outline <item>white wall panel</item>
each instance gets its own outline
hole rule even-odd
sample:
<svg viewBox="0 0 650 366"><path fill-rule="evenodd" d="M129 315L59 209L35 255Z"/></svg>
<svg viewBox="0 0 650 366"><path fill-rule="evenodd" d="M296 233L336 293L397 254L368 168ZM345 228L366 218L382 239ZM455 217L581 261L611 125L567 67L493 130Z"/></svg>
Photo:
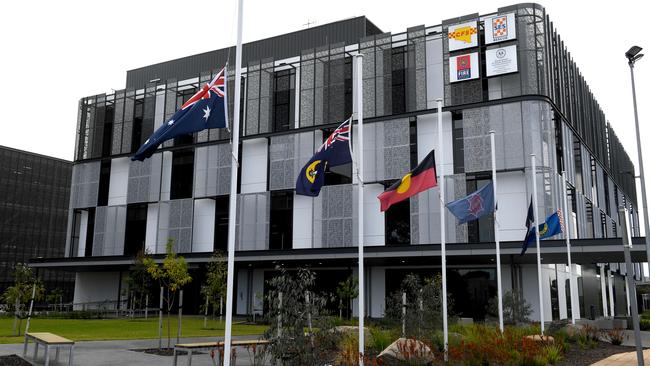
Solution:
<svg viewBox="0 0 650 366"><path fill-rule="evenodd" d="M172 152L168 151L164 151L162 154L163 158L162 166L161 181L161 201L166 201L170 200L171 183L171 179L172 161L173 156Z"/></svg>
<svg viewBox="0 0 650 366"><path fill-rule="evenodd" d="M296 249L311 248L313 245L312 235L313 231L313 203L314 199L311 197L294 194L293 211L293 248Z"/></svg>
<svg viewBox="0 0 650 366"><path fill-rule="evenodd" d="M156 253L157 234L158 222L159 208L158 204L153 203L148 205L147 210L146 234L145 245L145 249L150 253Z"/></svg>
<svg viewBox="0 0 650 366"><path fill-rule="evenodd" d="M116 301L118 298L119 272L76 272L74 295L74 310L82 310L83 306L81 303L109 301ZM86 309L92 308L96 308L100 305L91 306L87 306ZM112 308L114 309L114 304Z"/></svg>
<svg viewBox="0 0 650 366"><path fill-rule="evenodd" d="M375 318L384 317L386 292L385 285L385 275L386 273L385 268L379 267L372 267L370 271L370 295L369 304L370 310L368 316Z"/></svg>
<svg viewBox="0 0 650 366"><path fill-rule="evenodd" d="M369 184L364 186L364 246L381 246L385 245L385 217L384 213L380 211L380 202L376 197L385 190L382 184Z"/></svg>
<svg viewBox="0 0 650 366"><path fill-rule="evenodd" d="M123 205L127 204L127 195L130 161L130 160L127 156L123 158L112 159L111 164L109 185L108 206Z"/></svg>
<svg viewBox="0 0 650 366"><path fill-rule="evenodd" d="M443 63L443 57L442 38L427 40L426 45L426 61L427 109L436 108L436 98L444 98L444 86Z"/></svg>
<svg viewBox="0 0 650 366"><path fill-rule="evenodd" d="M192 252L212 252L214 247L215 212L215 201L212 199L198 199L194 201L194 207L192 245Z"/></svg>
<svg viewBox="0 0 650 366"><path fill-rule="evenodd" d="M258 139L246 140L242 142L241 183L241 194L247 193L265 192L267 187L267 181L268 141L265 137Z"/></svg>
<svg viewBox="0 0 650 366"><path fill-rule="evenodd" d="M498 218L500 230L500 241L522 241L526 233L524 222L530 199L526 192L526 178L522 172L497 173L497 186Z"/></svg>

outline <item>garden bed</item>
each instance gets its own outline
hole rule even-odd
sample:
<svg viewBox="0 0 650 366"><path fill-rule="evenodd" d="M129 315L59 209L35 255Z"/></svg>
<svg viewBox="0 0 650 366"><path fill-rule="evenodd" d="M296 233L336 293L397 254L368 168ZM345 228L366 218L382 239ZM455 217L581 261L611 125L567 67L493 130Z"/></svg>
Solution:
<svg viewBox="0 0 650 366"><path fill-rule="evenodd" d="M32 364L18 356L14 354L11 355L1 356L0 357L0 366L31 366Z"/></svg>
<svg viewBox="0 0 650 366"><path fill-rule="evenodd" d="M635 351L634 347L615 345L605 342L600 342L593 348L581 348L580 346L573 344L565 353L562 360L555 365L562 366L584 366L589 365L615 354Z"/></svg>

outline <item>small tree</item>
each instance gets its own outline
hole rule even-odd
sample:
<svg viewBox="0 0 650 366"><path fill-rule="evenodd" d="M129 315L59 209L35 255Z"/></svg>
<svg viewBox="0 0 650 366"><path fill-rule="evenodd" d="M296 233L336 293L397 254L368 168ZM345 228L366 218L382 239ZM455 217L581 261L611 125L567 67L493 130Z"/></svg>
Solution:
<svg viewBox="0 0 650 366"><path fill-rule="evenodd" d="M22 324L22 320L28 316L27 311L28 304L31 299L35 285L35 300L42 299L44 292L44 288L41 282L34 274L31 268L23 263L17 263L14 268L13 274L14 280L14 285L8 287L3 293L2 298L9 309L11 309L15 317L13 325L13 335L20 335Z"/></svg>
<svg viewBox="0 0 650 366"><path fill-rule="evenodd" d="M146 248L145 250L139 251L134 260L127 279L128 287L133 294L132 300L134 303L134 308L141 309L145 304L145 297L150 294L152 276L148 271L146 258L151 258L151 255Z"/></svg>
<svg viewBox="0 0 650 366"><path fill-rule="evenodd" d="M62 311L62 307L64 291L60 288L55 288L54 290L50 291L48 295L46 295L46 301L48 305L52 306L55 311L57 310Z"/></svg>
<svg viewBox="0 0 650 366"><path fill-rule="evenodd" d="M168 325L168 341L167 346L169 349L171 341L170 320L170 315L175 299L176 293L184 286L189 283L192 279L188 271L188 266L184 257L177 255L173 248L174 240L169 237L166 247L166 256L163 261L162 266L160 266L150 257L144 257L143 262L152 278L159 281L160 285L167 290L164 299L166 306Z"/></svg>
<svg viewBox="0 0 650 366"><path fill-rule="evenodd" d="M340 301L341 306L343 306L346 312L346 318L349 319L351 318L351 301L358 297L358 280L350 275L346 280L339 282L336 291Z"/></svg>
<svg viewBox="0 0 650 366"><path fill-rule="evenodd" d="M502 302L503 310L504 323L509 324L513 324L526 323L530 321L529 317L532 312L531 305L527 302L519 292L507 291L503 296ZM497 298L495 297L490 299L487 306L487 313L494 317L498 317L498 307Z"/></svg>
<svg viewBox="0 0 650 366"><path fill-rule="evenodd" d="M206 298L207 302L204 306L208 306L203 310L207 313L211 305L213 317L214 317L219 299L226 297L227 273L227 268L224 254L220 251L215 251L211 257L207 267L206 278L201 290L202 295Z"/></svg>

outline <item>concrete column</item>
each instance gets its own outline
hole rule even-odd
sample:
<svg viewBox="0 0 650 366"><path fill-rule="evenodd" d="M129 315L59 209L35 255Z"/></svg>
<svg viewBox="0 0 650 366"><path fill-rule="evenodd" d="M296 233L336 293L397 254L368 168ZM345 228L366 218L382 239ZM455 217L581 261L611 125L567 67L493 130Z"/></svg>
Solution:
<svg viewBox="0 0 650 366"><path fill-rule="evenodd" d="M610 270L607 270L608 289L609 295L609 305L610 305L609 314L610 318L615 316L615 306L614 302L613 285L613 277Z"/></svg>

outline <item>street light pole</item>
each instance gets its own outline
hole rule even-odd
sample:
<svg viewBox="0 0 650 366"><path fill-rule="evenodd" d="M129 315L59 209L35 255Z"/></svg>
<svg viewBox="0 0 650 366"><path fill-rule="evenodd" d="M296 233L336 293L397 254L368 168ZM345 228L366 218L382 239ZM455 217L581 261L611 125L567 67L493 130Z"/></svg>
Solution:
<svg viewBox="0 0 650 366"><path fill-rule="evenodd" d="M639 124L636 98L634 72L634 65L636 61L643 57L643 54L639 53L642 49L641 47L633 46L627 51L625 55L628 60L628 64L630 68L633 102L636 133L638 159L639 163L640 179L642 198L642 206L644 219L645 235L646 257L646 262L650 262L650 225L648 216L646 188L645 184L644 167L641 148L641 144ZM641 270L641 278L644 278L643 267Z"/></svg>

